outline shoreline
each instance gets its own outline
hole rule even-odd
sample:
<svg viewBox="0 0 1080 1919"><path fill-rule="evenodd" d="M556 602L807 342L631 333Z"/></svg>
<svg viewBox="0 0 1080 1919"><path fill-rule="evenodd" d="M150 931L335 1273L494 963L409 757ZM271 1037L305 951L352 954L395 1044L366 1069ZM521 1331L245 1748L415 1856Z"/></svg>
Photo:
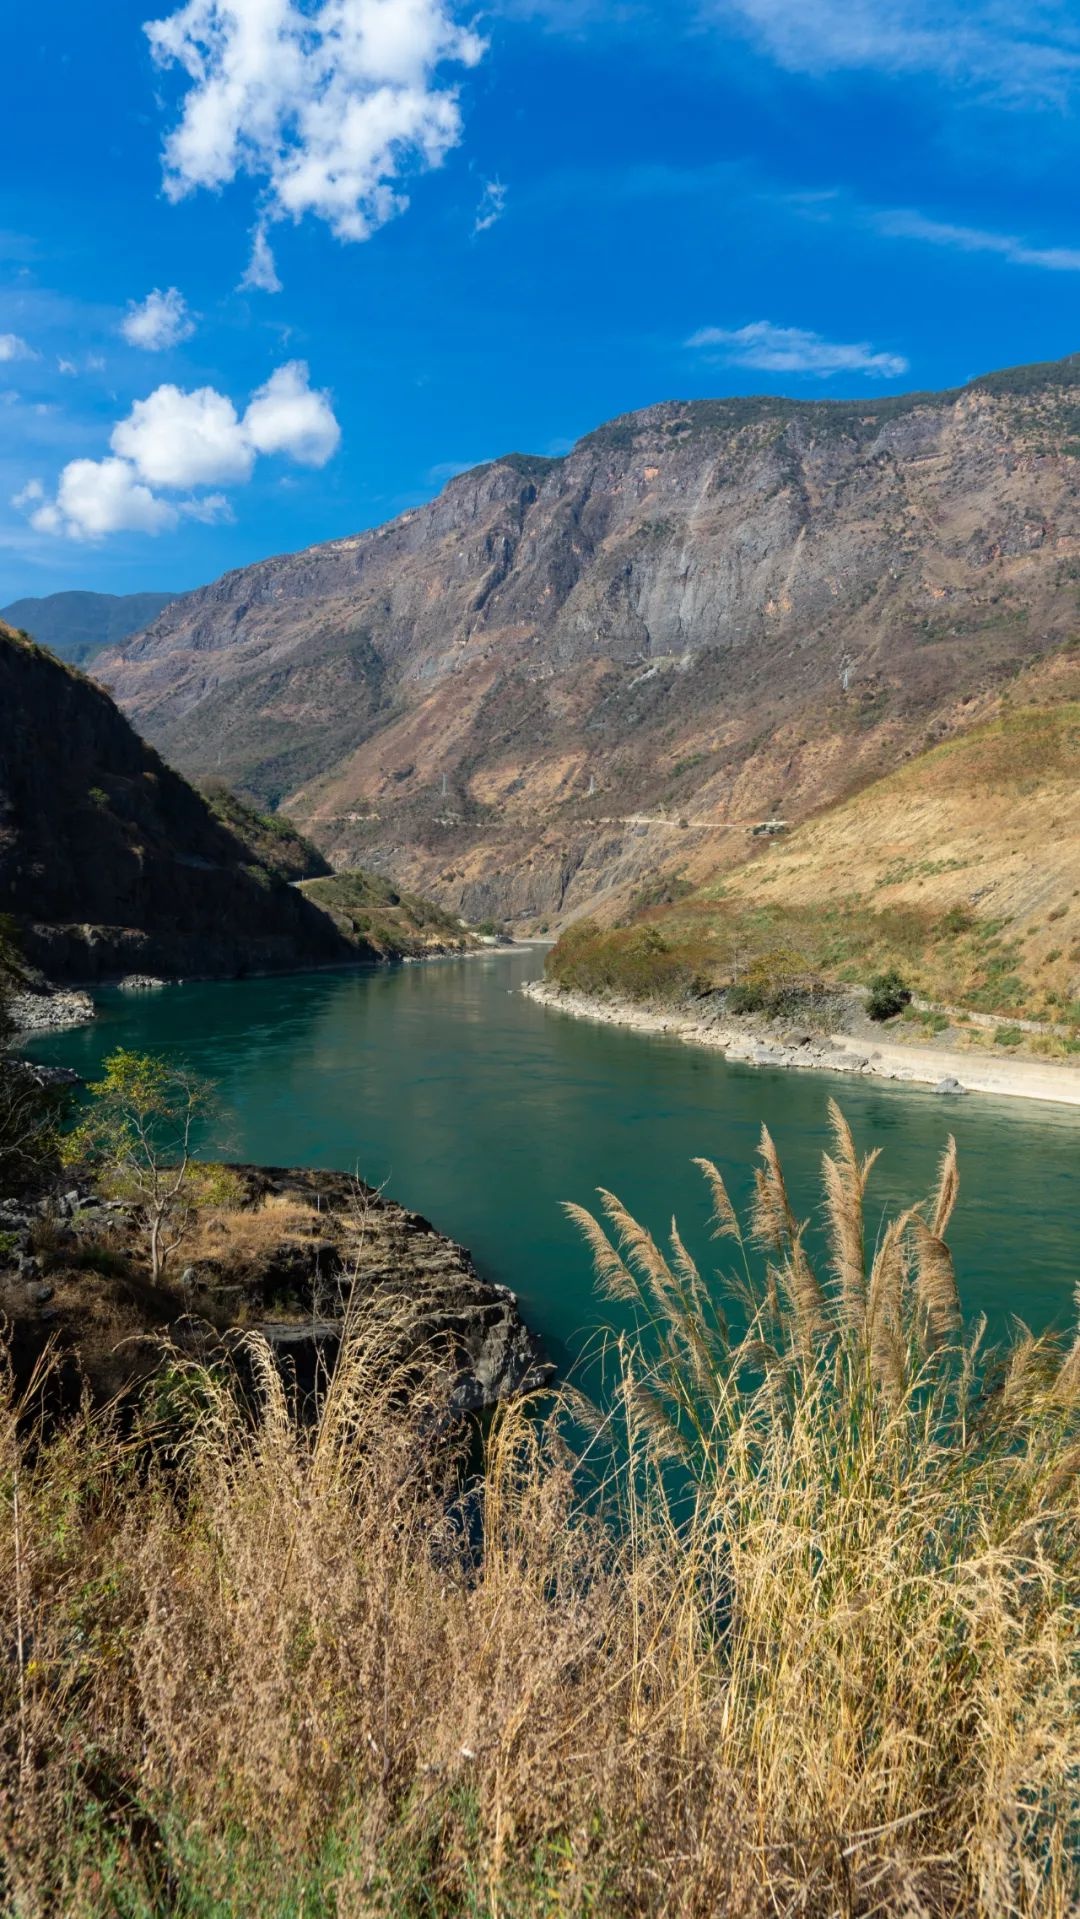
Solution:
<svg viewBox="0 0 1080 1919"><path fill-rule="evenodd" d="M788 1070L819 1071L925 1088L946 1097L979 1092L993 1097L1020 1098L1080 1107L1080 1067L1008 1057L987 1059L955 1049L930 1045L916 1049L885 1037L866 1042L847 1034L805 1035L783 1040L733 1024L709 1024L677 1010L658 1012L627 1000L603 1000L562 988L546 980L531 980L521 985L521 993L546 1009L573 1017L706 1047L734 1063Z"/></svg>
<svg viewBox="0 0 1080 1919"><path fill-rule="evenodd" d="M519 952L533 945L552 946L551 940L485 942L456 949L441 947L419 954L398 954L375 960L356 960L232 976L188 974L181 978L132 974L112 976L84 982L51 983L45 991L24 989L10 996L8 1004L12 1019L12 1038L15 1043L93 1023L98 1016L96 993L123 991L135 997L188 984L213 983L242 983L246 980L344 972L377 972L396 966L428 965L438 961L472 959Z"/></svg>

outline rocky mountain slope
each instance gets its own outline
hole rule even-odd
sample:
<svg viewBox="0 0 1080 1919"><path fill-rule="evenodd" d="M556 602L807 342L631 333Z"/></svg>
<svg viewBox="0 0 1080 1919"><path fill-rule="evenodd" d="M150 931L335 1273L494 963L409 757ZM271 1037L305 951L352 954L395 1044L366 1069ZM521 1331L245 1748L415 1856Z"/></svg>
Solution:
<svg viewBox="0 0 1080 1919"><path fill-rule="evenodd" d="M84 978L119 973L222 975L342 961L357 955L332 921L268 866L234 829L216 816L207 801L148 748L101 689L30 641L0 623L0 909L26 958L54 978Z"/></svg>
<svg viewBox="0 0 1080 1919"><path fill-rule="evenodd" d="M949 393L841 403L740 399L658 405L599 428L560 461L511 456L458 477L436 500L380 529L245 569L174 603L142 634L100 657L94 668L141 727L189 774L215 773L297 816L335 867L371 864L474 919L509 916L521 926L558 925L585 909L613 914L646 875L675 870L696 881L746 857L749 826L776 811L795 821L954 732L1018 673L1070 643L1080 619L1080 355L1056 364L992 375Z"/></svg>
<svg viewBox="0 0 1080 1919"><path fill-rule="evenodd" d="M81 666L104 647L115 645L146 626L177 596L172 593L149 592L118 596L84 591L66 591L39 598L27 597L0 609L0 618L16 629L25 630L62 659Z"/></svg>

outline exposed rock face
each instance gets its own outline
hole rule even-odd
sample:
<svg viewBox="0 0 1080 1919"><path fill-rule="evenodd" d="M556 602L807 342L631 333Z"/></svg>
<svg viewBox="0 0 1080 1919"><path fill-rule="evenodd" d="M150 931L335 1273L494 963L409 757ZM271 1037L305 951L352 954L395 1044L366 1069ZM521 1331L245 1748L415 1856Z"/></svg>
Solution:
<svg viewBox="0 0 1080 1919"><path fill-rule="evenodd" d="M76 1364L103 1398L146 1376L168 1344L210 1357L241 1348L233 1329L261 1331L304 1396L337 1352L347 1303L369 1328L374 1316L400 1359L428 1349L446 1373L451 1407L477 1412L544 1383L552 1372L509 1291L480 1279L467 1252L421 1218L346 1175L242 1166L232 1170L242 1201L205 1222L187 1263L159 1285L151 1285L145 1267L145 1247L129 1208L80 1185L37 1206L0 1201L0 1308L11 1325L16 1366L25 1376L49 1338L72 1357L68 1391L77 1390Z"/></svg>
<svg viewBox="0 0 1080 1919"><path fill-rule="evenodd" d="M85 1023L96 1017L93 1001L87 993L79 991L50 992L19 992L8 997L5 1003L6 1013L16 1034L57 1031Z"/></svg>
<svg viewBox="0 0 1080 1919"><path fill-rule="evenodd" d="M432 1345L453 1375L451 1401L458 1411L478 1411L544 1383L550 1373L539 1344L520 1317L514 1294L480 1278L466 1249L442 1236L429 1222L348 1176L333 1173L247 1167L239 1169L250 1205L315 1207L314 1230L263 1247L245 1264L234 1249L219 1263L200 1261L188 1270L193 1306L225 1284L231 1296L244 1298L247 1317L295 1367L300 1384L313 1383L316 1354L327 1360L337 1348L346 1300L399 1328L402 1352ZM285 1298L303 1319L273 1313Z"/></svg>
<svg viewBox="0 0 1080 1919"><path fill-rule="evenodd" d="M358 957L326 915L262 863L196 792L145 745L101 688L0 624L0 914L13 917L22 953L55 980L121 974L227 976L255 970L277 970Z"/></svg>
<svg viewBox="0 0 1080 1919"><path fill-rule="evenodd" d="M298 816L335 865L374 864L470 917L552 922L627 894L645 873L678 868L694 879L746 853L748 825L775 812L796 818L960 724L1021 665L1064 644L1074 631L1080 559L1080 356L1054 365L991 376L953 393L839 404L746 400L659 404L591 433L561 462L512 456L454 479L438 499L380 529L245 569L176 602L144 633L95 663L126 709L189 772L213 767Z"/></svg>

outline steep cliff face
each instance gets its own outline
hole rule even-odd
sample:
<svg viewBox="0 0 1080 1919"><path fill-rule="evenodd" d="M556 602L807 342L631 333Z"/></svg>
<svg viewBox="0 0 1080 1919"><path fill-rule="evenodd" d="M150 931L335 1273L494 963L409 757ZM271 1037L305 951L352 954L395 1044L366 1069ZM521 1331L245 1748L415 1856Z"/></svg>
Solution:
<svg viewBox="0 0 1080 1919"><path fill-rule="evenodd" d="M328 918L267 866L212 810L204 798L148 748L101 689L0 623L0 914L12 917L24 956L55 978L96 976L142 970L162 975L225 975L325 963L357 956Z"/></svg>
<svg viewBox="0 0 1080 1919"><path fill-rule="evenodd" d="M1052 366L990 376L956 392L841 405L768 399L662 404L598 429L559 462L512 456L455 479L435 502L375 531L246 569L175 603L142 635L99 659L95 668L142 727L187 771L214 769L297 816L335 865L374 864L475 918L504 913L527 925L614 901L657 866L698 876L743 856L749 824L777 808L796 818L956 728L1021 667L1063 646L1075 631L1080 570L1080 356Z"/></svg>

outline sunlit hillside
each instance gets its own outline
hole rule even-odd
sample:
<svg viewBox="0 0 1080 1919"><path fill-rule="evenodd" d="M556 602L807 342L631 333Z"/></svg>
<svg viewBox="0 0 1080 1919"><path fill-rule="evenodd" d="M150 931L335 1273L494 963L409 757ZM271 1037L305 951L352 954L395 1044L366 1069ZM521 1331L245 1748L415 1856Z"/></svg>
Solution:
<svg viewBox="0 0 1080 1919"><path fill-rule="evenodd" d="M792 831L752 842L747 862L674 900L649 906L594 942L613 960L639 952L646 936L658 966L685 985L691 973L716 984L779 950L834 977L860 980L877 966L897 963L914 986L933 999L982 1011L1073 1022L1080 996L1080 713L1075 670L1066 659L1034 683L1021 683L993 718L924 753Z"/></svg>

